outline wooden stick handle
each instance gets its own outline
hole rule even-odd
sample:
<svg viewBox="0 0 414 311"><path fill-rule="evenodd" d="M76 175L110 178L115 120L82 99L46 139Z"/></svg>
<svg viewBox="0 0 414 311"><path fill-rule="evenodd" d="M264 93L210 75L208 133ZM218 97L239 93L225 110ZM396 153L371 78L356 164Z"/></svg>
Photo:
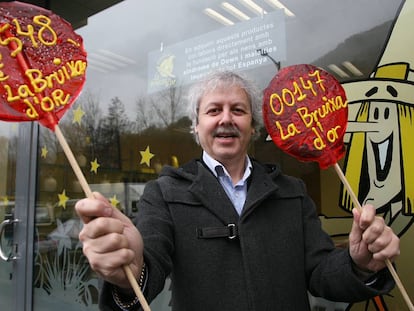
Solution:
<svg viewBox="0 0 414 311"><path fill-rule="evenodd" d="M385 262L390 272L406 303L410 311L414 311L414 307L396 271L389 259L386 259ZM357 198L351 187L338 163L335 163L334 168L340 179L345 187L353 202L356 208L360 211L362 210L362 207Z"/></svg>
<svg viewBox="0 0 414 311"><path fill-rule="evenodd" d="M88 198L92 198L94 197L89 185L86 180L86 179L81 170L78 163L75 158L69 146L58 125L56 125L55 128L55 133L60 144L78 180L85 194Z"/></svg>
<svg viewBox="0 0 414 311"><path fill-rule="evenodd" d="M60 144L80 184L85 194L89 198L94 198L92 191L75 158L69 146L58 125L55 125L55 133ZM133 274L129 265L124 265L123 268L126 275L128 279L130 284L134 291L144 311L151 311L145 298Z"/></svg>
<svg viewBox="0 0 414 311"><path fill-rule="evenodd" d="M150 311L150 308L138 284L134 276L130 267L131 266L125 265L123 266L124 270L125 274L126 274L129 281L134 290L135 293L138 298L142 308L143 308L144 311Z"/></svg>

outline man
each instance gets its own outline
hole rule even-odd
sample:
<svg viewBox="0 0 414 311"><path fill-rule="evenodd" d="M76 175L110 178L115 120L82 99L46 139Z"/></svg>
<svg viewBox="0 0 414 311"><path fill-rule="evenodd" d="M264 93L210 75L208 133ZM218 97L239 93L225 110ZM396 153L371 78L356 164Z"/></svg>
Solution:
<svg viewBox="0 0 414 311"><path fill-rule="evenodd" d="M354 211L354 220L349 239L349 249L336 249L328 235L323 231L314 205L300 180L282 174L277 166L261 164L247 155L248 146L261 124L261 101L255 89L249 81L231 72L213 73L191 89L189 95L194 134L203 149L202 159L194 160L180 168L165 167L157 180L148 183L140 200L136 226L124 215L111 207L107 200L97 193L95 199L85 199L78 202L76 209L85 224L80 235L84 251L92 267L105 281L101 295L101 307L106 310L134 310L140 308L121 267L128 263L137 279L141 280L145 295L150 302L162 290L167 276L172 276L172 310L207 310L240 311L309 310L308 290L314 295L337 301L357 301L390 291L394 284L385 265L385 259L393 260L399 253L399 239L381 218L375 216L375 208L366 205L362 212Z"/></svg>

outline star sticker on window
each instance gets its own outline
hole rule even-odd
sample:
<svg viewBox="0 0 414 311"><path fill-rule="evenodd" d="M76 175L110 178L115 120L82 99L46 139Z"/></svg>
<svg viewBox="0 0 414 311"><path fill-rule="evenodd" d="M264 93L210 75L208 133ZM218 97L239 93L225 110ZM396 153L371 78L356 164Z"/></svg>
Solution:
<svg viewBox="0 0 414 311"><path fill-rule="evenodd" d="M65 188L61 194L58 194L59 201L58 206L62 206L65 210L66 208L66 202L68 201L69 197L66 196L65 190Z"/></svg>
<svg viewBox="0 0 414 311"><path fill-rule="evenodd" d="M93 162L90 162L91 166L91 167L90 171L95 173L96 175L97 173L97 171L100 166L100 165L97 160L97 158L95 158Z"/></svg>
<svg viewBox="0 0 414 311"><path fill-rule="evenodd" d="M84 116L85 112L82 110L81 106L78 106L73 112L73 119L72 124L75 123L79 123L77 124L81 125L81 121L83 116Z"/></svg>
<svg viewBox="0 0 414 311"><path fill-rule="evenodd" d="M48 153L48 150L46 146L43 146L41 150L41 156L42 158L46 158Z"/></svg>
<svg viewBox="0 0 414 311"><path fill-rule="evenodd" d="M140 151L141 157L142 157L140 163L140 164L144 164L145 163L149 168L150 166L150 161L154 156L155 155L150 152L149 146L147 146L145 150L146 151Z"/></svg>
<svg viewBox="0 0 414 311"><path fill-rule="evenodd" d="M117 205L121 202L117 199L116 194L114 194L114 196L109 199L110 202L113 207L117 207Z"/></svg>

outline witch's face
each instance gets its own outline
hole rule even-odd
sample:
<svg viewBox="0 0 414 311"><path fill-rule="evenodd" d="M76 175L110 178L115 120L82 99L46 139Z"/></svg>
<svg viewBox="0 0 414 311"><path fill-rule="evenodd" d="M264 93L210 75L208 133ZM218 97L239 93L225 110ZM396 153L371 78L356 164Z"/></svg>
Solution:
<svg viewBox="0 0 414 311"><path fill-rule="evenodd" d="M378 131L366 132L366 139L367 162L369 179L369 191L365 199L364 203L370 203L379 208L389 203L401 190L401 167L400 140L398 118L397 104L384 102L371 102L368 117L368 122L377 123L375 127Z"/></svg>

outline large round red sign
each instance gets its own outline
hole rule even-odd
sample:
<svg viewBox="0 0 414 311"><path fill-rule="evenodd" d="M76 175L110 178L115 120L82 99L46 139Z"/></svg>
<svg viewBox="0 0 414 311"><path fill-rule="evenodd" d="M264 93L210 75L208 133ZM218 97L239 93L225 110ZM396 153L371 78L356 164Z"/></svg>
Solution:
<svg viewBox="0 0 414 311"><path fill-rule="evenodd" d="M86 65L86 53L83 46L82 38L74 32L70 23L49 11L33 5L17 2L3 2L0 6L0 119L6 121L38 121L43 125L53 130L61 117L79 95L85 81Z"/></svg>
<svg viewBox="0 0 414 311"><path fill-rule="evenodd" d="M277 75L273 78L264 92L263 105L263 115L266 128L274 143L284 151L302 161L313 161L318 162L321 168L325 168L336 163L345 153L343 138L346 130L348 114L348 109L345 92L341 85L331 74L312 65L303 64L290 66L280 70Z"/></svg>

